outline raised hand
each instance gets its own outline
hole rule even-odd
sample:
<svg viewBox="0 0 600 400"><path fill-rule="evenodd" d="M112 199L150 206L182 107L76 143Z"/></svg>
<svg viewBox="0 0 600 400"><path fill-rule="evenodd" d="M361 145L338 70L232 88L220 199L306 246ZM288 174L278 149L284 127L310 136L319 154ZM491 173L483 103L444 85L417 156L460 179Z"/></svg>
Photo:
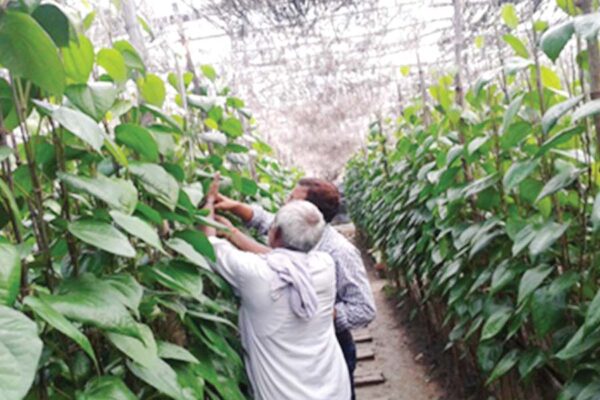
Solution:
<svg viewBox="0 0 600 400"><path fill-rule="evenodd" d="M217 193L215 197L215 209L221 211L228 212L232 212L235 208L239 206L239 202L221 194L222 193Z"/></svg>

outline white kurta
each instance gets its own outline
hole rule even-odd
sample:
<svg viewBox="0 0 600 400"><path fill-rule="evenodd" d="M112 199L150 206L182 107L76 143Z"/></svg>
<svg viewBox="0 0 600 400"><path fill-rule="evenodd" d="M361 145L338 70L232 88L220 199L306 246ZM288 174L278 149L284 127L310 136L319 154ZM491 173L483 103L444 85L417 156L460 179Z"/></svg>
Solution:
<svg viewBox="0 0 600 400"><path fill-rule="evenodd" d="M210 238L218 257L216 269L234 288L241 299L239 322L243 345L246 352L246 368L257 400L349 400L351 395L348 370L340 347L335 336L333 317L333 310L335 299L335 266L330 256L325 253L315 252L309 254L309 265L318 298L318 310L315 316L307 321L300 319L291 310L287 290L276 301L271 298L271 285L274 279L278 279L276 273L269 268L263 256L240 251L228 242L217 238Z"/></svg>

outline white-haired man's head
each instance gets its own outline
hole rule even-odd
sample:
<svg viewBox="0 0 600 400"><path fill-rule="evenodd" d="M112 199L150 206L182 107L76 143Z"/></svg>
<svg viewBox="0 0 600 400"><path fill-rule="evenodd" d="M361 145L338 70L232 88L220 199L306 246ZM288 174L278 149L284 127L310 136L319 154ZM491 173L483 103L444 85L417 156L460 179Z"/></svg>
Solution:
<svg viewBox="0 0 600 400"><path fill-rule="evenodd" d="M269 243L272 248L283 247L292 250L307 252L314 248L320 240L325 228L325 222L323 216L317 207L308 201L295 200L284 205L278 212L269 233Z"/></svg>

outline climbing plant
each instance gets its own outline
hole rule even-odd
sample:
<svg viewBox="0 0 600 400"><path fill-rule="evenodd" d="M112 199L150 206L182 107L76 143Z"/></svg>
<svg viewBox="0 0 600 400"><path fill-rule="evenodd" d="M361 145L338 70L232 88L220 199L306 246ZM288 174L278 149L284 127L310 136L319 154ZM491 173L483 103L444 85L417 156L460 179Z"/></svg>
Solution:
<svg viewBox="0 0 600 400"><path fill-rule="evenodd" d="M508 25L503 39L514 51L514 57L504 60L504 68L485 73L466 93L464 105L459 105L451 76L444 76L428 90L436 105L428 110L421 99L403 106L402 113L392 119L377 121L370 126L368 146L350 161L345 184L352 217L380 254L402 294L410 295L432 328L447 339L446 349L458 361L478 369L488 389L501 399L555 398L584 400L600 398L600 288L598 278L600 263L600 142L597 136L600 111L598 40L600 15L592 12L591 2L557 1L568 14L564 23L552 24L545 21L522 22L520 32L527 32L527 38L517 32L518 16L510 4L503 12ZM566 80L553 63L570 56L575 57L574 79ZM564 49L571 46L576 49L572 55Z"/></svg>
<svg viewBox="0 0 600 400"><path fill-rule="evenodd" d="M247 390L235 321L236 305L230 289L210 268L216 257L208 239L196 227L215 223L202 208L204 190L217 170L224 178L222 190L232 196L258 201L268 208L275 208L298 177L298 172L282 167L255 131L257 127L243 101L232 94L212 67L205 65L197 70L157 75L148 70L135 48L126 41L117 41L110 47L98 48L84 35L92 16L81 23L74 21L56 4L11 0L0 5L0 160L2 167L0 185L0 399L144 399L157 398L190 399L244 399Z"/></svg>

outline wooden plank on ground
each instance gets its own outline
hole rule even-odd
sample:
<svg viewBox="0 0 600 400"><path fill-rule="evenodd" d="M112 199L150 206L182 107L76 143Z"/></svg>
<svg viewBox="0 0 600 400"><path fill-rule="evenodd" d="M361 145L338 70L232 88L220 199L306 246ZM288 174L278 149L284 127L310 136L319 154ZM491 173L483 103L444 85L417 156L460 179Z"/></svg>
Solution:
<svg viewBox="0 0 600 400"><path fill-rule="evenodd" d="M358 348L357 349L357 360L359 361L366 360L370 360L375 358L375 353L372 347L360 347Z"/></svg>
<svg viewBox="0 0 600 400"><path fill-rule="evenodd" d="M384 376L381 372L375 372L377 373L372 373L361 375L355 376L355 387L361 387L381 384L385 382L386 380Z"/></svg>
<svg viewBox="0 0 600 400"><path fill-rule="evenodd" d="M354 341L357 343L372 342L373 338L369 331L361 331L354 335Z"/></svg>

